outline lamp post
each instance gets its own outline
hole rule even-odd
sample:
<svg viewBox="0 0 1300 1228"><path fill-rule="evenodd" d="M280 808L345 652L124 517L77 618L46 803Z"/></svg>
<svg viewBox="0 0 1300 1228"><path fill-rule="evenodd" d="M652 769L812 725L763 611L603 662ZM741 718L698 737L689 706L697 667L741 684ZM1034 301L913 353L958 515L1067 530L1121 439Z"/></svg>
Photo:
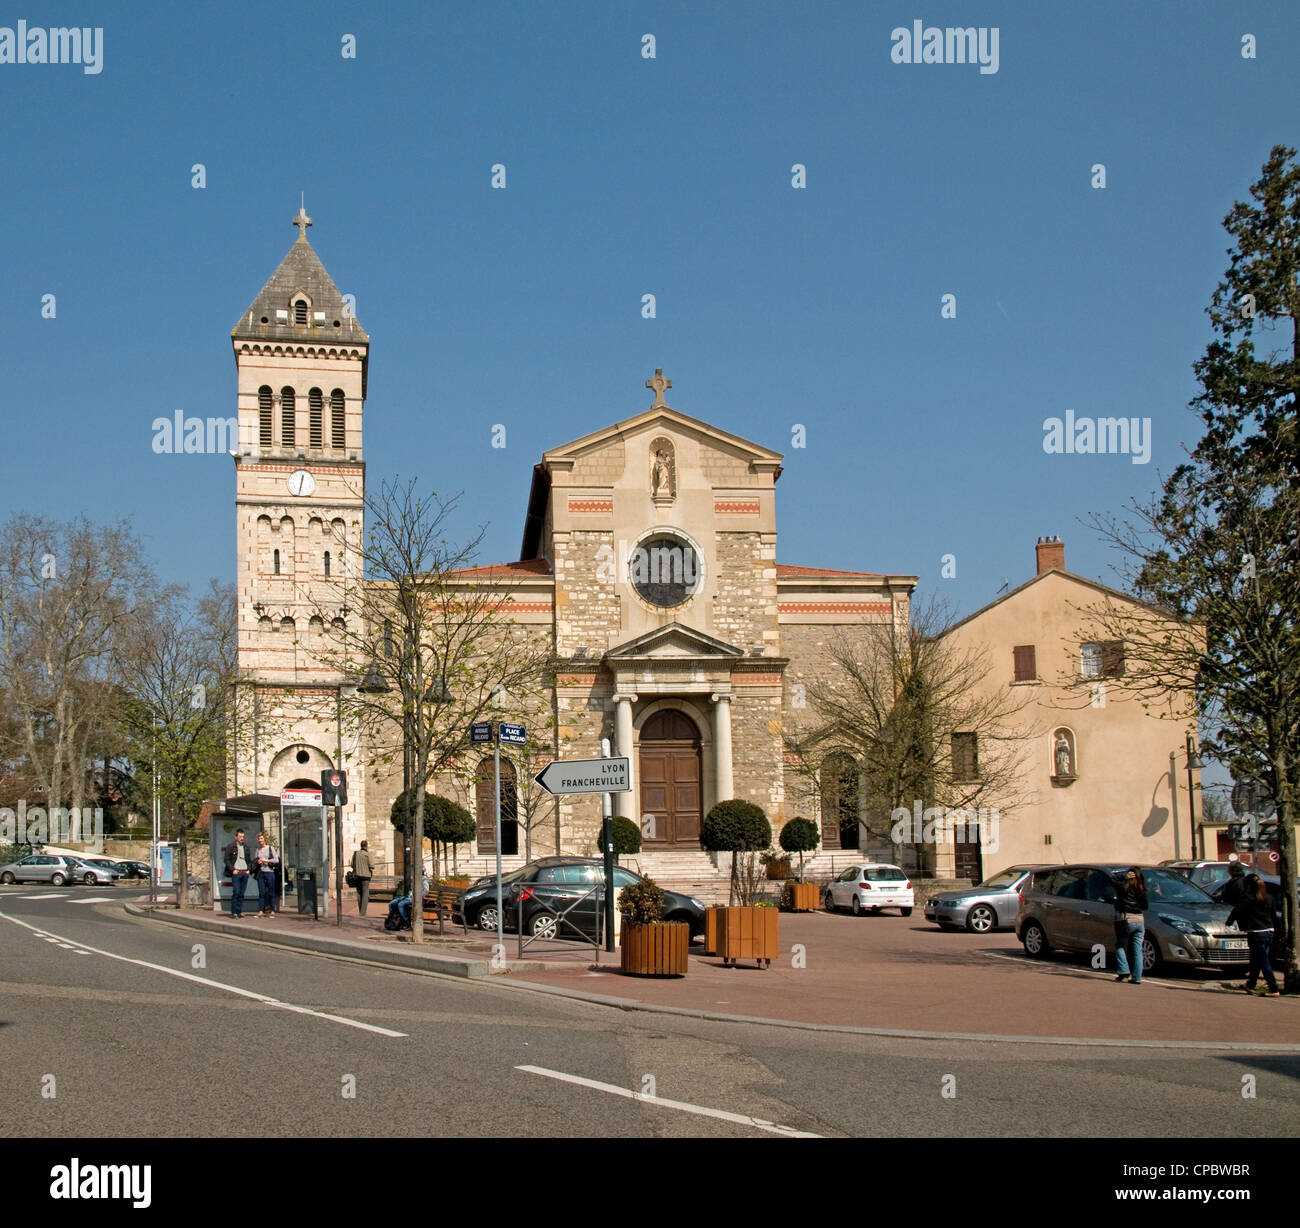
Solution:
<svg viewBox="0 0 1300 1228"><path fill-rule="evenodd" d="M1193 741L1193 735L1190 731L1186 736L1187 767L1191 840L1191 855L1194 860L1197 855L1196 825L1193 783L1193 770L1200 770L1203 765ZM1204 853L1203 846L1200 851L1203 857Z"/></svg>

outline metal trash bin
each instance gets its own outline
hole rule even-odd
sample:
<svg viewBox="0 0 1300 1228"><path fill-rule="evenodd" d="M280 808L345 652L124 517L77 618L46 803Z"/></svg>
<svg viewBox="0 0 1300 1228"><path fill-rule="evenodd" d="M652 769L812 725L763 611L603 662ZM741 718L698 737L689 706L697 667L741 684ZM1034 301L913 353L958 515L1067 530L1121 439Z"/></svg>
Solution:
<svg viewBox="0 0 1300 1228"><path fill-rule="evenodd" d="M307 871L299 871L295 877L296 888L297 910L299 914L317 914L317 888L316 873Z"/></svg>
<svg viewBox="0 0 1300 1228"><path fill-rule="evenodd" d="M190 881L188 895L190 908L206 908L211 906L211 897L210 882L206 880Z"/></svg>

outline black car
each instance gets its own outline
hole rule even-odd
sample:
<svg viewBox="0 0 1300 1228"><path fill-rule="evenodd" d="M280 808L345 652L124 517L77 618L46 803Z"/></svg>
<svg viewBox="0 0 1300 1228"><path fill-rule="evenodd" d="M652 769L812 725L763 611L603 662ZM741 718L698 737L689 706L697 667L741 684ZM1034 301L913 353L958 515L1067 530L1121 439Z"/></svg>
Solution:
<svg viewBox="0 0 1300 1228"><path fill-rule="evenodd" d="M502 877L505 928L513 930L522 910L524 932L541 937L577 937L574 926L593 939L597 933L597 897L593 890L603 882L603 864L599 858L553 857L540 859ZM453 921L487 930L496 930L496 879L492 876L474 883L453 906ZM705 907L700 900L665 890L663 919L690 923L692 939L704 935ZM615 891L643 880L641 876L622 867L614 867ZM566 924L556 918L567 909Z"/></svg>
<svg viewBox="0 0 1300 1228"><path fill-rule="evenodd" d="M143 879L147 881L150 877L149 867L147 863L135 860L126 860L118 863L125 878L132 879Z"/></svg>

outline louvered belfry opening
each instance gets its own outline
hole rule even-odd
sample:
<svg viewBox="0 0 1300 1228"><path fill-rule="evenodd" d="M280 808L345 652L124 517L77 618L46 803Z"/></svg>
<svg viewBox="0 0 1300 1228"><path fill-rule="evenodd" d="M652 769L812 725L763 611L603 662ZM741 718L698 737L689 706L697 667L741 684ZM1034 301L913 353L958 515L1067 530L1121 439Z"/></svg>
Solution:
<svg viewBox="0 0 1300 1228"><path fill-rule="evenodd" d="M295 394L293 388L287 386L282 389L281 396L281 443L283 448L293 448L295 443Z"/></svg>
<svg viewBox="0 0 1300 1228"><path fill-rule="evenodd" d="M323 395L320 388L313 387L309 393L309 446L313 448L323 448Z"/></svg>
<svg viewBox="0 0 1300 1228"><path fill-rule="evenodd" d="M331 447L341 450L345 448L346 444L345 411L345 400L343 390L336 388L331 393Z"/></svg>
<svg viewBox="0 0 1300 1228"><path fill-rule="evenodd" d="M270 386L263 385L259 390L258 396L259 418L259 445L262 450L269 450L274 446L273 423L272 413L273 395Z"/></svg>

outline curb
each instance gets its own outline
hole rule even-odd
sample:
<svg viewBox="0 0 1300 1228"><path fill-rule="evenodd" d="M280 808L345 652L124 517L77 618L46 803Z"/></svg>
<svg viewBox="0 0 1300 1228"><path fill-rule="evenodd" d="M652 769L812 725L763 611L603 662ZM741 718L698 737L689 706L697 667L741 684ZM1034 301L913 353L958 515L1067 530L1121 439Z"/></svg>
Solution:
<svg viewBox="0 0 1300 1228"><path fill-rule="evenodd" d="M489 959L443 954L432 951L416 951L394 946L368 946L356 940L332 938L324 935L305 935L256 929L234 930L226 922L202 915L187 915L143 908L130 902L123 902L124 911L134 916L219 935L309 953L344 957L411 971L421 971L464 979L485 980L502 976L509 972L542 971L562 971L573 967L571 963L507 961L505 969L492 970Z"/></svg>
<svg viewBox="0 0 1300 1228"><path fill-rule="evenodd" d="M642 1012L727 1024L757 1024L792 1030L910 1040L954 1041L1045 1046L1255 1053L1300 1054L1300 1044L1268 1042L1149 1040L953 1032L829 1024L726 1013L697 1008L660 1005L568 988L505 978L503 972L492 972L488 961L386 948L374 951L355 942L312 936L250 931L232 932L226 923L200 916L190 917L154 912L124 901L124 908L131 915L245 940L322 955L335 955L412 971L419 971L481 981L500 988L562 998L617 1010ZM504 972L572 970L573 964L513 962Z"/></svg>

